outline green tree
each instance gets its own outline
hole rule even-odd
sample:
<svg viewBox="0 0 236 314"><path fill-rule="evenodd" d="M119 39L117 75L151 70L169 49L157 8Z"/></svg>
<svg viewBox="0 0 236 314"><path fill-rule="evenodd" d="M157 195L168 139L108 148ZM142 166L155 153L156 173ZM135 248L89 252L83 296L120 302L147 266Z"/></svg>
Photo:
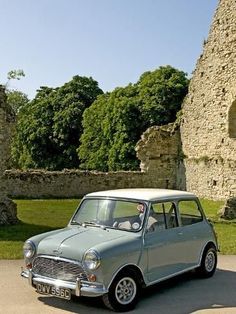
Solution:
<svg viewBox="0 0 236 314"><path fill-rule="evenodd" d="M81 144L78 150L81 162L80 168L85 169L95 169L103 171L107 171L107 153L109 150L109 142L107 139L106 128L109 124L105 118L107 111L106 105L108 102L110 94L108 93L98 96L97 100L88 108L84 111L83 118L83 131L81 138ZM89 151L89 158L86 157Z"/></svg>
<svg viewBox="0 0 236 314"><path fill-rule="evenodd" d="M13 89L12 89L9 87L11 79L12 80L19 80L26 75L22 69L17 69L19 70L12 70L7 73L7 82L0 85L2 85L7 95L7 101L10 106L13 110L16 115L20 108L20 107L24 105L29 101L27 95L20 91Z"/></svg>
<svg viewBox="0 0 236 314"><path fill-rule="evenodd" d="M146 72L142 75L137 83L139 95L141 110L143 119L146 128L155 125L163 125L175 121L177 112L181 109L181 106L183 99L187 93L188 89L189 80L184 72L176 69L168 65L169 66L161 66L156 70L152 72Z"/></svg>
<svg viewBox="0 0 236 314"><path fill-rule="evenodd" d="M6 90L7 97L7 101L8 103L15 113L15 114L19 114L18 113L22 107L26 105L29 101L27 95L20 91L16 90Z"/></svg>
<svg viewBox="0 0 236 314"><path fill-rule="evenodd" d="M107 159L108 170L116 171L119 170L133 170L137 169L139 163L136 158L136 154L134 148L138 140L139 140L140 134L137 130L139 130L142 124L142 119L138 105L137 88L131 84L124 88L116 89L111 96L110 107L109 113L107 117L107 124L110 125L110 131L108 135L110 139L110 148L108 154L108 161Z"/></svg>
<svg viewBox="0 0 236 314"><path fill-rule="evenodd" d="M20 110L15 136L12 148L12 157L15 165L22 168L45 168L51 170L60 170L64 168L73 168L79 166L79 161L76 149L80 144L79 140L82 133L82 115L85 109L91 105L91 104L102 91L98 86L98 83L91 78L75 76L71 81L58 88L41 87L38 91L35 98Z"/></svg>
<svg viewBox="0 0 236 314"><path fill-rule="evenodd" d="M141 122L141 118L139 109L136 103L137 99L136 100L137 91L131 84L125 88L117 88L112 93L108 93L100 96L98 98L89 108L84 111L83 122L84 131L81 138L81 144L78 151L81 161L80 167L84 169L93 169L103 171L114 171L122 169L127 170L132 170L137 168L138 162L135 158L134 145L139 140L137 130Z"/></svg>
<svg viewBox="0 0 236 314"><path fill-rule="evenodd" d="M138 169L139 161L136 159L135 146L141 135L148 127L155 125L161 125L175 121L177 113L181 107L182 102L187 92L189 82L185 73L167 65L152 72L147 72L142 75L137 83L133 85L131 84L124 88L117 88L113 92L100 96L89 108L85 110L83 117L83 126L84 130L81 139L81 144L78 151L81 161L81 168L90 170L94 169L103 171L130 170Z"/></svg>

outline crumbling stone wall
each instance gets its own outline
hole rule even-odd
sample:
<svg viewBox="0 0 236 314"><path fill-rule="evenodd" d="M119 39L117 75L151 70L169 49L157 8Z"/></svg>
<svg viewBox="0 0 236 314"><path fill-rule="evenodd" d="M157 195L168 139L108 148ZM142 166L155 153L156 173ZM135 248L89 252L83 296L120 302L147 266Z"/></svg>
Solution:
<svg viewBox="0 0 236 314"><path fill-rule="evenodd" d="M213 21L208 38L204 45L203 53L199 59L190 84L189 93L183 105L183 117L181 125L181 136L183 152L185 156L186 178L186 185L188 190L195 192L205 197L224 199L230 197L236 197L236 0L220 0Z"/></svg>
<svg viewBox="0 0 236 314"><path fill-rule="evenodd" d="M138 156L141 160L141 170L155 172L170 179L171 187L184 188L184 182L188 191L194 192L201 197L213 199L228 200L221 212L224 216L236 217L236 98L236 0L220 0L213 20L208 39L204 43L203 52L198 61L190 83L189 92L183 104L180 128L180 133L166 132L165 127L149 129L143 136L141 141L138 145Z"/></svg>
<svg viewBox="0 0 236 314"><path fill-rule="evenodd" d="M6 182L4 178L4 172L7 168L9 157L9 144L11 129L11 124L14 120L14 115L11 110L8 106L6 100L6 96L4 88L0 84L0 225L13 224L17 222L16 209L16 205L11 200L7 198L7 189Z"/></svg>
<svg viewBox="0 0 236 314"><path fill-rule="evenodd" d="M108 173L102 172L82 171L76 170L52 171L36 170L23 171L17 170L7 170L4 177L6 183L7 183L9 196L17 198L71 198L75 197L77 198L91 192L103 190L125 188L130 188L147 187L145 188L155 187L159 188L162 187L163 182L161 177L147 173L127 171L111 172Z"/></svg>
<svg viewBox="0 0 236 314"><path fill-rule="evenodd" d="M218 156L212 157L205 156L198 158L186 158L184 161L186 169L186 175L187 189L197 194L201 197L209 199L220 200L225 200L231 198L235 196L236 186L235 182L236 174L236 161L226 161Z"/></svg>
<svg viewBox="0 0 236 314"><path fill-rule="evenodd" d="M185 189L185 178L181 155L181 145L180 134L178 125L174 124L168 124L168 125L157 127L159 126L155 126L150 128L142 135L141 140L137 144L136 148L137 156L141 161L140 167L142 171L157 177L162 182L161 187L174 189L178 188Z"/></svg>

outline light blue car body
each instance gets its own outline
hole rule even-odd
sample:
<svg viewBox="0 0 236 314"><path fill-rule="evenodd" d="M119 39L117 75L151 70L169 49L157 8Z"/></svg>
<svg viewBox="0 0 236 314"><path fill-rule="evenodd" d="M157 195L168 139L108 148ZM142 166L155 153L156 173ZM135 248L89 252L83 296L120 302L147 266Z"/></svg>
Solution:
<svg viewBox="0 0 236 314"><path fill-rule="evenodd" d="M41 234L28 239L35 246L36 252L32 258L26 258L26 265L33 265L35 260L39 257L49 258L58 261L71 261L80 265L88 277L95 276L95 281L80 279L73 282L48 277L34 272L34 268L30 267L22 271L22 276L28 279L33 287L38 283L42 283L70 289L73 295L99 296L107 293L111 284L118 273L127 268L133 268L140 279L144 287L196 268L200 266L203 253L207 245L211 244L217 249L217 241L213 228L204 215L198 199L194 194L180 191L149 189L125 189L92 193L85 196L81 203L85 200L96 199L116 199L140 202L146 205L147 212L142 227L136 231L121 230L102 226L82 225L72 225L74 215L66 228ZM174 228L160 230L156 232L148 232L148 216L153 202L171 202L175 204L177 210L178 226ZM185 226L181 224L178 205L181 200L192 200L198 204L203 218L200 222ZM83 258L89 250L96 252L100 260L99 267L93 270L86 269Z"/></svg>

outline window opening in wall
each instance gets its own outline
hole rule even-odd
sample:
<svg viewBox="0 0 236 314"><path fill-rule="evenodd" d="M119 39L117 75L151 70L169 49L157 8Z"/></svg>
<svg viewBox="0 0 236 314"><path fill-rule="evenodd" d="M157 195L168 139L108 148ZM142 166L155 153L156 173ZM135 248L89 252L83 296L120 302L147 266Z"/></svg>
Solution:
<svg viewBox="0 0 236 314"><path fill-rule="evenodd" d="M236 99L232 104L229 110L228 117L228 127L229 137L232 138L236 138Z"/></svg>

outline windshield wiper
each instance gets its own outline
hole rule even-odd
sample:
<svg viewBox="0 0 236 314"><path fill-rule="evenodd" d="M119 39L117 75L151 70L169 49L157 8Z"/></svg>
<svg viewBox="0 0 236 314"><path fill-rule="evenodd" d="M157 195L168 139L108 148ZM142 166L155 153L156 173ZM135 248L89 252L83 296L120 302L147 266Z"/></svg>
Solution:
<svg viewBox="0 0 236 314"><path fill-rule="evenodd" d="M81 225L79 226L83 225L81 223L76 221L72 221L71 224L72 225Z"/></svg>
<svg viewBox="0 0 236 314"><path fill-rule="evenodd" d="M106 226L95 223L97 222L90 221L88 222L86 221L82 223L83 228L84 227L89 226L99 227L105 230L106 228Z"/></svg>
<svg viewBox="0 0 236 314"><path fill-rule="evenodd" d="M100 227L100 225L92 221L85 221L81 224L84 226L95 226L98 227L96 226Z"/></svg>

